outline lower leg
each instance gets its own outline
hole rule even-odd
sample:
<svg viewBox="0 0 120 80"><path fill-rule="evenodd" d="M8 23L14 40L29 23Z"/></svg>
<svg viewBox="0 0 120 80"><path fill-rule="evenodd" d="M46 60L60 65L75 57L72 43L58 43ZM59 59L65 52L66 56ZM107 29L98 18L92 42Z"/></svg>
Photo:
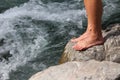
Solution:
<svg viewBox="0 0 120 80"><path fill-rule="evenodd" d="M87 31L90 32L88 31L93 31L95 33L99 35L102 35L101 30L101 24L102 10L102 1L100 0L84 0L84 2L86 10L88 17L88 24Z"/></svg>
<svg viewBox="0 0 120 80"><path fill-rule="evenodd" d="M103 39L101 29L101 24L102 10L102 1L100 0L84 0L84 2L88 18L88 26L86 32L81 36L76 39L72 40L73 41L77 41L77 44L74 46L72 47L76 50L81 50L85 48L91 47L96 45L101 44L104 42Z"/></svg>
<svg viewBox="0 0 120 80"><path fill-rule="evenodd" d="M92 30L92 31L96 33L97 31L97 35L98 33L101 37L102 36L101 29L101 23L102 9L102 1L100 0L84 0L84 2L86 10L88 17L88 23L87 27L88 25L86 32L84 34L77 38L71 40L72 42L76 42L83 39L87 37L87 35L91 33L90 31Z"/></svg>

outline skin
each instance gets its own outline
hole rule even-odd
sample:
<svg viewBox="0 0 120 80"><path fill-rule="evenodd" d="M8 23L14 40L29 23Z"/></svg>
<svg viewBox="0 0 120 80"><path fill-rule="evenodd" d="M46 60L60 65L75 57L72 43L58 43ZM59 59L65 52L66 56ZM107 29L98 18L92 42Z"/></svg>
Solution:
<svg viewBox="0 0 120 80"><path fill-rule="evenodd" d="M71 40L71 41L76 43L73 47L73 49L81 51L82 50L89 48L93 46L100 45L104 43L104 38L103 38L101 30L102 30L101 27L102 27L101 24L102 10L103 12L102 5L102 1L100 0L84 0L84 2L88 18L88 23L87 28L84 34L79 37Z"/></svg>

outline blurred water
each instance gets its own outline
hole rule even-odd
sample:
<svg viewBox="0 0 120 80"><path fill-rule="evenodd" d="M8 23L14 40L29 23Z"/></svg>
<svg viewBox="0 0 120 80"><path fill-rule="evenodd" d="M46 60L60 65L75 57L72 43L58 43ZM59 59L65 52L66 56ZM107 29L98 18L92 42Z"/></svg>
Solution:
<svg viewBox="0 0 120 80"><path fill-rule="evenodd" d="M8 9L15 6L18 6L23 3L28 1L30 0L0 0L0 13L3 12Z"/></svg>
<svg viewBox="0 0 120 80"><path fill-rule="evenodd" d="M50 66L58 64L58 61L66 43L70 39L74 36L78 36L84 32L87 20L86 13L85 8L84 10L83 0L31 0L23 4L19 3L20 6L18 6L17 7L18 3L13 3L17 5L15 7L11 8L0 14L0 80L27 80L31 75ZM104 0L103 3L104 10L103 19L103 25L107 25L113 23L119 22L120 20L120 8L119 4L120 4L119 0ZM3 6L6 7L6 5Z"/></svg>

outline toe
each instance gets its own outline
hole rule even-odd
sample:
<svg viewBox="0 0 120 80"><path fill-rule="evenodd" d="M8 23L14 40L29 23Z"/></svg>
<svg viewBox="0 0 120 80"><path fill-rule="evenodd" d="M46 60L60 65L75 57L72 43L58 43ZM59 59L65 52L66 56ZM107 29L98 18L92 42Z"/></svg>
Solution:
<svg viewBox="0 0 120 80"><path fill-rule="evenodd" d="M77 42L77 39L71 39L71 42Z"/></svg>
<svg viewBox="0 0 120 80"><path fill-rule="evenodd" d="M79 45L77 44L72 47L72 48L76 50L82 50L82 47Z"/></svg>

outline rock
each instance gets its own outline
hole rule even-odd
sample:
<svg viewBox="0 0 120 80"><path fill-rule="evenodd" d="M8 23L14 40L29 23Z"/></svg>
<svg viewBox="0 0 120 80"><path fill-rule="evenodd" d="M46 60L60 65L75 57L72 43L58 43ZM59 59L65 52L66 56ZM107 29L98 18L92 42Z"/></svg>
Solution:
<svg viewBox="0 0 120 80"><path fill-rule="evenodd" d="M103 45L93 47L88 49L89 50L83 51L74 51L76 50L72 49L72 46L76 43L72 43L70 40L66 46L61 58L59 63L62 63L70 61L87 61L93 59L100 61L104 60L105 58L104 48Z"/></svg>
<svg viewBox="0 0 120 80"><path fill-rule="evenodd" d="M4 51L0 52L0 61L4 60L3 59L8 61L8 58L12 56L10 53L10 51Z"/></svg>
<svg viewBox="0 0 120 80"><path fill-rule="evenodd" d="M98 61L91 60L89 61L77 62L75 61L71 62L67 62L67 63L56 66L51 67L41 72L39 72L31 77L29 80L120 80L120 64L111 62L109 61L98 62Z"/></svg>
<svg viewBox="0 0 120 80"><path fill-rule="evenodd" d="M120 63L120 47L114 47L114 48L107 51L106 58L105 60L110 61L111 61L115 62Z"/></svg>
<svg viewBox="0 0 120 80"><path fill-rule="evenodd" d="M4 43L4 39L2 39L4 38L0 39L0 45L1 47Z"/></svg>
<svg viewBox="0 0 120 80"><path fill-rule="evenodd" d="M104 44L105 45L98 45L90 48L84 51L76 51L72 49L72 46L76 43L73 43L69 41L66 46L63 53L59 63L64 63L64 64L59 65L51 67L43 71L39 72L31 77L29 80L120 80L120 24L115 24L117 25L112 25L107 28L106 30L102 31L103 33L103 35L106 40ZM64 62L68 62L66 63Z"/></svg>
<svg viewBox="0 0 120 80"><path fill-rule="evenodd" d="M107 29L101 32L103 32L103 35L106 40L107 41L103 44L105 45L100 45L92 47L84 51L76 51L72 49L72 46L75 44L70 41L68 42L65 48L59 63L62 63L70 61L87 61L93 59L100 61L107 60L107 61L111 61L120 63L120 24L115 24L117 25L113 25L108 28L110 29Z"/></svg>
<svg viewBox="0 0 120 80"><path fill-rule="evenodd" d="M10 46L8 45L6 45L5 40L3 37L1 40L0 38L0 62L3 60L7 60L8 62L8 58L12 56L12 54L10 54L10 50L5 48L6 46Z"/></svg>

